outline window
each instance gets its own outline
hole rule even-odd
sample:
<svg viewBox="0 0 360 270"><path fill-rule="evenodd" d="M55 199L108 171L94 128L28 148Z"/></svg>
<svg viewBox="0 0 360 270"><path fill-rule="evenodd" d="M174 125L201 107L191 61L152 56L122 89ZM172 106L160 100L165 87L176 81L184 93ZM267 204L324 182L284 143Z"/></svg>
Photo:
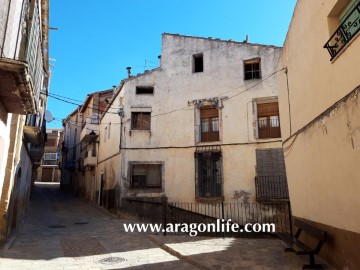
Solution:
<svg viewBox="0 0 360 270"><path fill-rule="evenodd" d="M131 187L135 189L138 188L161 188L161 164L132 164L131 167Z"/></svg>
<svg viewBox="0 0 360 270"><path fill-rule="evenodd" d="M108 134L108 127L105 127L104 130L104 142L106 142Z"/></svg>
<svg viewBox="0 0 360 270"><path fill-rule="evenodd" d="M132 112L131 115L131 128L137 130L150 130L151 117L151 113L149 112Z"/></svg>
<svg viewBox="0 0 360 270"><path fill-rule="evenodd" d="M246 60L244 62L244 80L257 79L261 78L261 63L260 58L256 58L252 59Z"/></svg>
<svg viewBox="0 0 360 270"><path fill-rule="evenodd" d="M200 109L200 116L201 124L200 122L201 136L201 142L219 141L219 117L218 108L214 107L207 106Z"/></svg>
<svg viewBox="0 0 360 270"><path fill-rule="evenodd" d="M149 94L153 94L154 92L154 87L150 86L137 86L136 89L136 94L138 95Z"/></svg>
<svg viewBox="0 0 360 270"><path fill-rule="evenodd" d="M332 61L336 56L350 41L360 30L360 0L338 0L334 7L331 11L328 17L328 21L330 33L331 36L324 46L328 51L331 57Z"/></svg>
<svg viewBox="0 0 360 270"><path fill-rule="evenodd" d="M267 138L277 138L281 137L280 126L279 113L278 102L274 102L272 103L267 103L257 104L257 118L258 134L258 138L262 139Z"/></svg>
<svg viewBox="0 0 360 270"><path fill-rule="evenodd" d="M207 152L201 152L195 153L196 161L196 169L197 173L196 186L196 198L218 198L222 196L222 179L221 166L222 168L221 152L205 151Z"/></svg>
<svg viewBox="0 0 360 270"><path fill-rule="evenodd" d="M108 126L108 139L110 139L111 131L111 123L109 123Z"/></svg>
<svg viewBox="0 0 360 270"><path fill-rule="evenodd" d="M193 55L193 73L203 72L203 54L196 54L198 55Z"/></svg>

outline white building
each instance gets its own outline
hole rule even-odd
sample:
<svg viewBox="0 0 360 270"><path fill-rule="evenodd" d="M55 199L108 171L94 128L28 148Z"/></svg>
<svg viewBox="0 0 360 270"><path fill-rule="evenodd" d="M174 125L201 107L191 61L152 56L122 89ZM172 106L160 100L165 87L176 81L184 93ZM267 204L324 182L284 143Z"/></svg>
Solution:
<svg viewBox="0 0 360 270"><path fill-rule="evenodd" d="M131 197L147 197L158 198L166 195L170 201L177 202L225 201L230 202L254 202L256 198L255 176L258 176L258 200L275 198L277 194L260 194L264 176L272 177L269 184L278 185L287 190L285 171L281 146L281 139L277 98L278 88L275 74L281 48L273 46L178 35L164 33L162 37L162 50L160 67L136 76L131 76L123 81L118 88L118 92L110 102L106 112L102 116L100 124L99 151L96 180L96 190L107 202L106 194L120 194L121 199ZM283 197L287 200L287 192Z"/></svg>

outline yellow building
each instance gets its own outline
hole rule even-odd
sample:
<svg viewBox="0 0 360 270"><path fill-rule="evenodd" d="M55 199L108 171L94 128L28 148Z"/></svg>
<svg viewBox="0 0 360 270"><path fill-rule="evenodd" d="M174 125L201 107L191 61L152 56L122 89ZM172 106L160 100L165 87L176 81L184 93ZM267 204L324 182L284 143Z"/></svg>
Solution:
<svg viewBox="0 0 360 270"><path fill-rule="evenodd" d="M359 32L360 4L358 0L340 0L318 1L298 0L277 69L287 67L287 71L278 75L280 90L279 99L284 152L292 210L295 217L303 218L318 227L328 231L328 239L320 254L340 269L359 269L360 261L358 254L360 246L360 201L359 197L360 183L360 116L359 93L360 76L358 70L360 63L360 45Z"/></svg>

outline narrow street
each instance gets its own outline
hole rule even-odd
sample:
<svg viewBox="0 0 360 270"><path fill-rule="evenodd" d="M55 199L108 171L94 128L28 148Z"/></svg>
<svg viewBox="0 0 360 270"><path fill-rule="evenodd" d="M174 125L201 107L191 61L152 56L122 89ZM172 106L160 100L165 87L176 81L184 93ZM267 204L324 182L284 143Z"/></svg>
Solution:
<svg viewBox="0 0 360 270"><path fill-rule="evenodd" d="M58 183L36 183L30 203L24 220L8 243L0 249L0 269L130 269L301 269L302 265L308 262L308 256L297 256L292 253L284 253L280 241L275 239L221 238L195 237L172 235L165 236L148 233L125 233L122 225L133 221L115 218L73 195L61 192ZM325 269L332 269L322 260L317 257L317 261L322 263Z"/></svg>
<svg viewBox="0 0 360 270"><path fill-rule="evenodd" d="M127 221L116 219L72 195L60 192L58 183L37 183L34 189L32 197L24 220L16 233L16 237L10 240L0 251L0 269L137 269L194 269L192 265L182 261L166 252L153 243L146 235L137 233L126 234L123 229L122 223Z"/></svg>

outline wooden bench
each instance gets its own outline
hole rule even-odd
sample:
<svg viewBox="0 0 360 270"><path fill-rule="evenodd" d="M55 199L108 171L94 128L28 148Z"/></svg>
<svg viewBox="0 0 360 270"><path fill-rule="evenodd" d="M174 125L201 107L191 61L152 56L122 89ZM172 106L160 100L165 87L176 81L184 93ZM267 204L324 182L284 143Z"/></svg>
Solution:
<svg viewBox="0 0 360 270"><path fill-rule="evenodd" d="M294 225L298 228L297 229L296 233L293 238L290 234L286 233L278 233L279 238L286 244L284 251L289 253L289 251L294 252L298 255L309 255L310 264L303 265L303 269L323 269L322 265L318 264L315 264L315 255L318 255L323 244L326 241L327 233L326 231L323 231L315 227L310 224L305 222L298 219L295 219ZM313 248L309 247L299 240L300 234L301 236L302 231L316 239L318 241L316 246Z"/></svg>

